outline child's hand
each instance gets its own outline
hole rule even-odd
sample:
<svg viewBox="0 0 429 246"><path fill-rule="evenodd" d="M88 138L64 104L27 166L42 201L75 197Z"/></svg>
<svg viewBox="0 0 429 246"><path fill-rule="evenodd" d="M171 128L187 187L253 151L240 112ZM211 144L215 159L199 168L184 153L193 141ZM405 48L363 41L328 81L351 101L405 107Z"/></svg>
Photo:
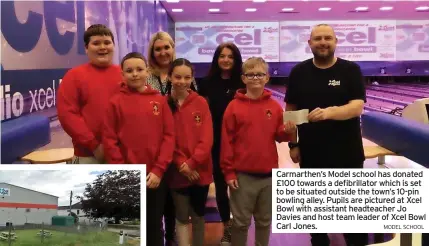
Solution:
<svg viewBox="0 0 429 246"><path fill-rule="evenodd" d="M185 161L181 166L179 172L183 175L187 177L188 177L192 174L192 170L191 169Z"/></svg>
<svg viewBox="0 0 429 246"><path fill-rule="evenodd" d="M284 129L285 133L290 134L291 134L295 133L297 128L295 123L291 121L287 121L284 125Z"/></svg>
<svg viewBox="0 0 429 246"><path fill-rule="evenodd" d="M98 145L96 149L95 149L93 153L95 158L100 162L104 162L104 149L102 144Z"/></svg>
<svg viewBox="0 0 429 246"><path fill-rule="evenodd" d="M197 171L192 171L191 175L188 176L188 179L191 181L189 182L194 182L198 180L200 177Z"/></svg>
<svg viewBox="0 0 429 246"><path fill-rule="evenodd" d="M150 188L157 188L159 186L161 179L159 177L152 173L149 173L147 176L147 187Z"/></svg>
<svg viewBox="0 0 429 246"><path fill-rule="evenodd" d="M295 148L290 149L290 156L293 162L295 163L299 163L301 160L300 151L299 147L295 147Z"/></svg>
<svg viewBox="0 0 429 246"><path fill-rule="evenodd" d="M239 188L238 184L238 180L234 179L236 180L231 180L227 181L228 186L232 189L237 189Z"/></svg>

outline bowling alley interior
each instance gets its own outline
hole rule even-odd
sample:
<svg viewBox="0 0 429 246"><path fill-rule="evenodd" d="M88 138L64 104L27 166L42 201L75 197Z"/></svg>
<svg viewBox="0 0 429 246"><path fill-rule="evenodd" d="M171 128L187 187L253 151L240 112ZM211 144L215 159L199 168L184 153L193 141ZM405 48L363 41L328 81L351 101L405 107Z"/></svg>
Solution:
<svg viewBox="0 0 429 246"><path fill-rule="evenodd" d="M157 32L166 32L172 37L174 57L185 58L191 62L198 93L198 87L209 73L216 47L222 43L230 42L236 45L241 53L243 62L251 57L262 57L268 64L269 81L264 87L284 110L287 106L284 100L289 88L291 71L297 64L314 57L309 42L313 27L323 23L333 28L337 40L335 57L355 62L360 68L365 94L365 103L360 119L361 133L365 159L364 169L427 169L429 165L429 1L408 0L404 1L385 0L381 1L349 0L328 1L310 0L219 0L71 1L1 1L1 30L2 35L1 60L1 164L25 165L32 164L72 164L76 153L72 139L64 129L58 115L59 91L66 73L72 68L88 62L89 51L84 41L85 30L93 24L102 24L110 29L114 38L114 51L111 58L114 64L120 64L122 58L129 52L138 52L150 60L151 38ZM205 210L205 246L229 245L221 242L224 232L224 226L217 207L215 185L211 182ZM370 233L367 245L394 246L418 246L429 245L427 234L417 233ZM271 233L269 246L312 246L309 233ZM288 142L276 142L279 168L300 168L300 164L292 161ZM347 246L343 234L329 234L330 246ZM253 221L248 232L247 245L255 245L255 226ZM75 114L82 113L76 107Z"/></svg>

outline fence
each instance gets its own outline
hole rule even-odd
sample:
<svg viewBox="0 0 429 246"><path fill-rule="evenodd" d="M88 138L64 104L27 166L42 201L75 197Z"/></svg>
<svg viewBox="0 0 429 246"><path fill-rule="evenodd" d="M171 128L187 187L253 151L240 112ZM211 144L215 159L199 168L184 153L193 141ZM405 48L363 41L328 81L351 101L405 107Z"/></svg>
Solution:
<svg viewBox="0 0 429 246"><path fill-rule="evenodd" d="M6 242L6 244L1 244L11 246L16 245L16 246L20 245L20 241L28 241L29 239L34 241L34 245L53 244L55 239L55 245L61 245L56 242L64 243L69 240L77 240L82 241L82 238L91 239L94 241L100 241L100 245L103 245L99 239L105 237L104 231L108 231L107 223L94 221L90 222L85 221L83 222L79 222L72 226L57 226L41 224L32 224L28 223L24 225L12 225L12 223L7 223L7 225L0 226L0 242ZM119 232L110 232L109 237L111 241L118 242L119 236ZM137 240L126 235L123 239L124 245L132 245L128 243L128 241ZM82 245L93 245L91 244L79 244Z"/></svg>

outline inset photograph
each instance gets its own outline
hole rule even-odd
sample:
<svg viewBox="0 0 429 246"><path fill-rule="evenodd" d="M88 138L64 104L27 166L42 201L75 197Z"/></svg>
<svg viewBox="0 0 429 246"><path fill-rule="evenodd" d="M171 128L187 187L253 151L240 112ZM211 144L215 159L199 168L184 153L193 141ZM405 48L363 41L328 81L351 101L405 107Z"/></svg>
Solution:
<svg viewBox="0 0 429 246"><path fill-rule="evenodd" d="M138 170L93 170L77 167L72 170L0 170L0 245L27 246L47 246L51 245L60 246L90 246L140 245L141 237L141 178L142 172Z"/></svg>

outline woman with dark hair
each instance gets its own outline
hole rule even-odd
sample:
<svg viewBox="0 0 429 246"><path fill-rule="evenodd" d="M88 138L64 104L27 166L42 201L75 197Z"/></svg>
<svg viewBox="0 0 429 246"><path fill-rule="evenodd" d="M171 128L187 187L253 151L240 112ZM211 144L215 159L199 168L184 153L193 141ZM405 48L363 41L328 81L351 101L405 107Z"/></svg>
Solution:
<svg viewBox="0 0 429 246"><path fill-rule="evenodd" d="M220 154L221 128L223 115L229 103L234 97L236 90L241 88L245 88L244 84L241 80L242 59L240 51L235 44L227 42L219 45L215 51L210 69L207 77L201 80L198 90L201 96L206 97L208 100L213 122L213 132L214 140L212 150L213 174L216 190L216 197L217 205L224 227L223 237L220 243L231 243L231 227L230 210L227 185L225 181L224 176L220 168Z"/></svg>

